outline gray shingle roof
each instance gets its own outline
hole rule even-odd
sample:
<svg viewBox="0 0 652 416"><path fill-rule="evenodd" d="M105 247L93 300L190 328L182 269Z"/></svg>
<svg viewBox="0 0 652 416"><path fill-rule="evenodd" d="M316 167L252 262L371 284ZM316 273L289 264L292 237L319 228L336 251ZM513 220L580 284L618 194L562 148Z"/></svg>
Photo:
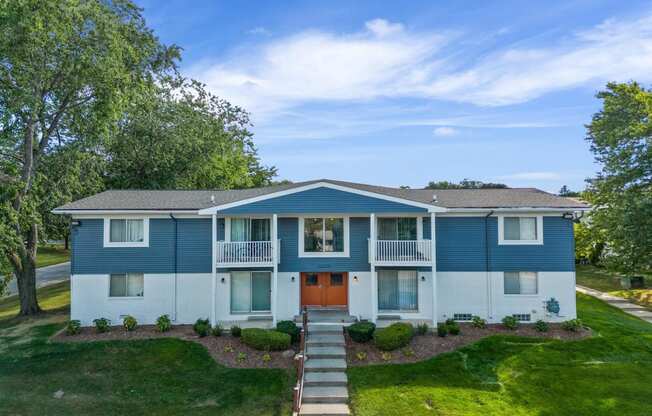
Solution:
<svg viewBox="0 0 652 416"><path fill-rule="evenodd" d="M587 208L588 206L574 199L561 197L533 188L485 189L442 189L438 190L422 189L401 189L324 179L297 183L239 190L109 190L59 207L54 211L91 210L186 210L193 211L295 188L321 182L325 182L333 184L446 208ZM214 203L210 200L214 196ZM432 200L436 195L436 201Z"/></svg>

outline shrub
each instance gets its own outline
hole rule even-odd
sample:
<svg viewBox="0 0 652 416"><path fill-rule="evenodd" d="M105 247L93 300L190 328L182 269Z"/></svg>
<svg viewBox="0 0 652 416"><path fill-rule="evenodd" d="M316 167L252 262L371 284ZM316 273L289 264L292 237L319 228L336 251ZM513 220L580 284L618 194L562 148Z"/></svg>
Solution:
<svg viewBox="0 0 652 416"><path fill-rule="evenodd" d="M239 352L237 357L237 361L240 363L244 363L245 362L247 357L246 353L242 352Z"/></svg>
<svg viewBox="0 0 652 416"><path fill-rule="evenodd" d="M69 320L66 325L66 334L69 335L74 335L78 334L81 330L81 324L79 320Z"/></svg>
<svg viewBox="0 0 652 416"><path fill-rule="evenodd" d="M374 334L374 340L377 347L382 350L389 351L397 349L408 345L414 334L414 330L411 324L407 323L401 323L399 322L378 330Z"/></svg>
<svg viewBox="0 0 652 416"><path fill-rule="evenodd" d="M211 334L214 336L218 337L222 335L223 331L223 329L221 325L220 324L216 324L211 330Z"/></svg>
<svg viewBox="0 0 652 416"><path fill-rule="evenodd" d="M519 325L519 321L513 316L506 316L502 319L502 323L504 327L511 330L515 330Z"/></svg>
<svg viewBox="0 0 652 416"><path fill-rule="evenodd" d="M207 336L209 332L211 327L208 319L197 319L197 320L193 326L194 331L199 337L203 337Z"/></svg>
<svg viewBox="0 0 652 416"><path fill-rule="evenodd" d="M440 337L446 337L448 333L448 327L446 324L442 323L438 323L437 328L437 335Z"/></svg>
<svg viewBox="0 0 652 416"><path fill-rule="evenodd" d="M481 329L486 328L487 323L485 319L484 319L479 316L473 316L472 318L471 325L476 328L480 328Z"/></svg>
<svg viewBox="0 0 652 416"><path fill-rule="evenodd" d="M405 357L411 357L415 355L415 353L411 348L407 347L403 349L402 348L402 352Z"/></svg>
<svg viewBox="0 0 652 416"><path fill-rule="evenodd" d="M445 323L447 326L455 324L457 322L454 319L450 318L448 319L446 319Z"/></svg>
<svg viewBox="0 0 652 416"><path fill-rule="evenodd" d="M223 347L224 354L225 353L230 353L234 352L234 349L232 345L228 344Z"/></svg>
<svg viewBox="0 0 652 416"><path fill-rule="evenodd" d="M373 322L364 321L362 322L358 322L351 325L347 328L347 331L352 340L359 343L363 343L367 342L373 338L373 334L375 330L376 326Z"/></svg>
<svg viewBox="0 0 652 416"><path fill-rule="evenodd" d="M582 323L580 319L573 319L562 322L561 326L564 330L573 332L577 332L581 330L582 328Z"/></svg>
<svg viewBox="0 0 652 416"><path fill-rule="evenodd" d="M428 333L429 329L429 327L427 323L422 323L417 326L417 334L420 335L425 335Z"/></svg>
<svg viewBox="0 0 652 416"><path fill-rule="evenodd" d="M159 332L165 332L171 329L171 321L169 317L169 315L165 314L166 315L159 316L156 321L156 326Z"/></svg>
<svg viewBox="0 0 652 416"><path fill-rule="evenodd" d="M535 322L534 327L538 332L548 332L549 328L548 324L546 322L542 320L539 320Z"/></svg>
<svg viewBox="0 0 652 416"><path fill-rule="evenodd" d="M284 350L290 347L291 338L288 334L277 331L257 328L247 328L242 331L242 342L247 345L257 350L270 351Z"/></svg>
<svg viewBox="0 0 652 416"><path fill-rule="evenodd" d="M230 332L233 337L240 337L241 335L242 330L241 329L238 325L234 325L230 327Z"/></svg>
<svg viewBox="0 0 652 416"><path fill-rule="evenodd" d="M289 320L279 321L276 326L276 331L288 334L291 338L292 343L298 342L300 334L300 330L298 326L294 322Z"/></svg>
<svg viewBox="0 0 652 416"><path fill-rule="evenodd" d="M381 354L381 358L385 361L388 361L392 359L392 354L389 352L384 352Z"/></svg>
<svg viewBox="0 0 652 416"><path fill-rule="evenodd" d="M270 362L272 358L270 354L268 353L267 353L262 356L262 360L264 363L268 363Z"/></svg>
<svg viewBox="0 0 652 416"><path fill-rule="evenodd" d="M367 359L367 353L363 351L361 351L356 353L356 357L359 361L363 361Z"/></svg>
<svg viewBox="0 0 652 416"><path fill-rule="evenodd" d="M135 329L137 325L137 321L133 316L129 315L127 315L123 320L123 324L124 328L128 331L131 331Z"/></svg>
<svg viewBox="0 0 652 416"><path fill-rule="evenodd" d="M446 326L449 334L454 335L459 335L461 331L460 328L459 324L457 322L453 321L453 322L447 324Z"/></svg>
<svg viewBox="0 0 652 416"><path fill-rule="evenodd" d="M97 332L100 333L108 332L110 329L110 320L106 318L99 318L92 321L95 325Z"/></svg>

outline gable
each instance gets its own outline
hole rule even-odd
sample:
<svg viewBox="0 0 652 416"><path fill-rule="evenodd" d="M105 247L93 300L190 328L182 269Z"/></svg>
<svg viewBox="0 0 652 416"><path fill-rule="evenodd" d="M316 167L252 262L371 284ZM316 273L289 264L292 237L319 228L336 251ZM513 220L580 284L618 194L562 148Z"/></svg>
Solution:
<svg viewBox="0 0 652 416"><path fill-rule="evenodd" d="M375 212L379 213L386 212L427 212L425 208L415 206L345 191L326 187L318 187L316 188L253 202L218 211L227 214L254 214L277 213L282 214L299 213L366 213Z"/></svg>

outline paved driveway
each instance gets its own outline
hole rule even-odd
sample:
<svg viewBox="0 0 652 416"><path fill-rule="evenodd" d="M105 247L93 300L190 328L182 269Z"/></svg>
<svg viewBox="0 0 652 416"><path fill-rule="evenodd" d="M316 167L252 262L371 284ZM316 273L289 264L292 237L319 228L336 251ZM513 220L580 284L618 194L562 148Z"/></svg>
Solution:
<svg viewBox="0 0 652 416"><path fill-rule="evenodd" d="M37 269L36 274L36 283L37 287L41 287L60 282L60 281L69 280L70 276L70 262L66 262ZM9 283L7 295L17 294L17 283L15 278Z"/></svg>

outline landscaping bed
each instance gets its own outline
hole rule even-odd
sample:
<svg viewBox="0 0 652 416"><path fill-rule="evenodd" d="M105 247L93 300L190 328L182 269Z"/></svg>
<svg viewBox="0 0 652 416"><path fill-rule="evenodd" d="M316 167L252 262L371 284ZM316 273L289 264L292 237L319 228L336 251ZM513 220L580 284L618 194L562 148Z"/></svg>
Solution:
<svg viewBox="0 0 652 416"><path fill-rule="evenodd" d="M94 327L87 327L81 328L80 333L73 335L67 335L63 329L54 335L51 340L57 342L77 342L125 340L138 340L162 338L176 338L184 340L197 342L205 347L216 362L227 367L236 368L276 368L287 369L293 367L293 363L295 351L294 346L286 351L273 351L267 352L254 349L244 344L239 337L234 337L227 333L218 337L211 335L200 337L193 331L192 325L174 325L169 331L161 332L153 325L140 325L132 331L127 331L121 326L112 326L109 332L98 333Z"/></svg>
<svg viewBox="0 0 652 416"><path fill-rule="evenodd" d="M562 329L560 324L549 324L549 332L538 332L532 324L522 324L515 330L508 330L500 324L491 324L484 328L475 328L469 323L460 323L461 334L457 335L448 335L444 338L432 333L425 335L415 335L407 346L390 352L384 352L377 348L373 341L362 343L354 342L346 332L345 334L348 366L363 366L373 364L402 363L412 363L428 359L443 353L452 351L492 335L507 335L527 337L535 337L564 340L576 340L585 338L591 335L591 331L587 329L573 332ZM358 357L358 353L367 354L363 360Z"/></svg>

